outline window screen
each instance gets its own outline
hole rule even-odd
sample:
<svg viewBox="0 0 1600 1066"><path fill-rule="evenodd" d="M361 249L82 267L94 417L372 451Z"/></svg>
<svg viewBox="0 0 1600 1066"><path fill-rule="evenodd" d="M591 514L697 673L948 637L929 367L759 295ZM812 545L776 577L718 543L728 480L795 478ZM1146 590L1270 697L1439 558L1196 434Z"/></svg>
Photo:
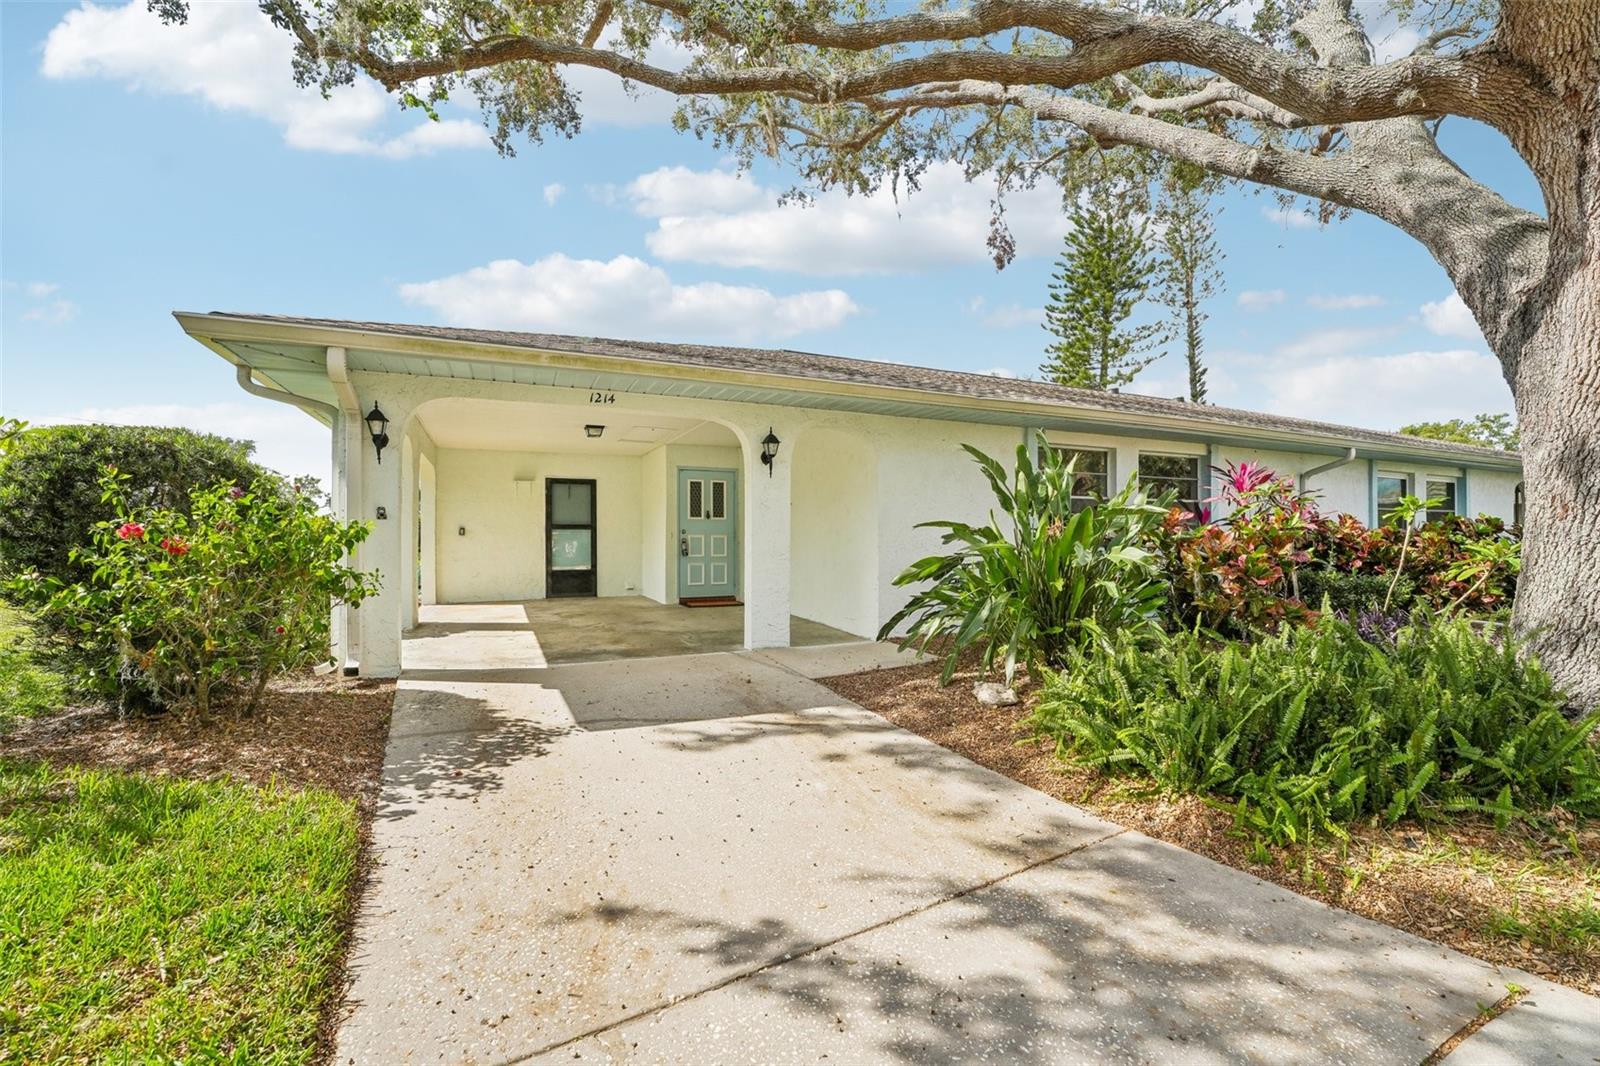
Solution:
<svg viewBox="0 0 1600 1066"><path fill-rule="evenodd" d="M1426 497L1430 499L1438 499L1442 501L1440 505L1427 509L1427 520L1435 520L1459 514L1457 495L1457 483L1454 479L1442 480L1430 480L1426 481Z"/></svg>
<svg viewBox="0 0 1600 1066"><path fill-rule="evenodd" d="M1409 494L1410 478L1402 474L1380 473L1376 480L1376 495L1379 524L1383 523L1397 510L1403 497Z"/></svg>
<svg viewBox="0 0 1600 1066"><path fill-rule="evenodd" d="M557 483L550 486L550 521L552 525L589 525L592 516L593 486L585 483Z"/></svg>
<svg viewBox="0 0 1600 1066"><path fill-rule="evenodd" d="M690 518L700 519L705 517L704 504L704 481L696 479L687 481L688 503L688 513Z"/></svg>
<svg viewBox="0 0 1600 1066"><path fill-rule="evenodd" d="M1199 512L1200 457L1141 453L1139 459L1139 476L1141 485L1152 497L1170 490L1176 491L1178 505L1192 512Z"/></svg>
<svg viewBox="0 0 1600 1066"><path fill-rule="evenodd" d="M727 492L727 482L720 480L714 480L709 483L711 488L710 497L710 519L722 519L726 517Z"/></svg>
<svg viewBox="0 0 1600 1066"><path fill-rule="evenodd" d="M1104 501L1109 495L1109 452L1102 450L1061 448L1055 449L1064 462L1073 465L1074 477L1071 492L1071 511L1077 512Z"/></svg>

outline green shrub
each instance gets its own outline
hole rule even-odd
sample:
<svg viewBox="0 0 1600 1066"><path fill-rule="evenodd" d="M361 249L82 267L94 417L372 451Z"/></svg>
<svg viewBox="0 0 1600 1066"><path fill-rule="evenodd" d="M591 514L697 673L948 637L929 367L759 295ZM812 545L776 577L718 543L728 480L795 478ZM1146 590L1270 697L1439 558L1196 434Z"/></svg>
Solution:
<svg viewBox="0 0 1600 1066"><path fill-rule="evenodd" d="M1319 568L1306 568L1298 571L1295 578L1302 602L1320 611L1325 601L1329 609L1352 615L1381 609L1391 582L1391 576L1367 572L1349 572ZM1416 588L1410 578L1402 574L1396 583L1394 602L1398 604L1411 604Z"/></svg>
<svg viewBox="0 0 1600 1066"><path fill-rule="evenodd" d="M272 474L249 460L252 445L175 428L74 425L26 429L11 441L0 470L0 575L6 578L32 574L71 582L86 578L88 569L71 561L71 551L88 546L93 525L113 517L112 503L103 500L99 482L108 467L116 467L126 478L126 499L135 508L171 508L185 506L193 490L222 481L243 486Z"/></svg>
<svg viewBox="0 0 1600 1066"><path fill-rule="evenodd" d="M1073 514L1070 507L1074 469L1039 436L1037 466L1029 443L1017 447L1015 476L1009 476L999 462L970 446L964 446L984 472L1006 524L993 512L987 526L946 521L923 523L923 527L945 529L941 542L957 550L916 561L894 580L897 586L928 584L885 624L878 637L885 640L909 620L908 636L925 647L933 640L947 641L943 680L947 683L962 653L975 645L982 648L981 664L987 671L1001 658L1009 684L1017 665L1061 663L1068 649L1121 630L1143 630L1155 627L1166 595L1156 556L1149 549L1172 501L1150 502L1134 479L1113 499Z"/></svg>
<svg viewBox="0 0 1600 1066"><path fill-rule="evenodd" d="M1090 646L1074 653L1063 670L1049 679L1031 724L1071 760L1119 771L1141 769L1171 789L1223 796L1243 826L1277 843L1303 841L1323 829L1342 836L1341 823L1370 817L1392 822L1402 817L1456 811L1487 811L1500 820L1561 806L1573 812L1600 816L1600 762L1587 739L1599 718L1573 723L1562 714L1563 699L1534 658L1521 654L1509 637L1492 641L1466 620L1425 620L1399 629L1392 643L1369 644L1347 623L1325 615L1311 628L1289 627L1254 644L1217 644L1190 632L1155 641L1120 634L1109 648Z"/></svg>
<svg viewBox="0 0 1600 1066"><path fill-rule="evenodd" d="M46 619L57 629L110 641L116 649L114 685L136 690L160 706L206 716L218 694L244 692L249 711L271 677L328 656L330 611L336 601L356 605L376 588L376 581L342 562L369 532L361 523L344 524L318 512L313 501L273 480L261 479L248 491L225 483L193 493L189 509L133 509L122 495L127 477L108 473L101 484L117 516L95 525L92 546L76 557L90 572L89 579L69 585L54 580L44 583Z"/></svg>

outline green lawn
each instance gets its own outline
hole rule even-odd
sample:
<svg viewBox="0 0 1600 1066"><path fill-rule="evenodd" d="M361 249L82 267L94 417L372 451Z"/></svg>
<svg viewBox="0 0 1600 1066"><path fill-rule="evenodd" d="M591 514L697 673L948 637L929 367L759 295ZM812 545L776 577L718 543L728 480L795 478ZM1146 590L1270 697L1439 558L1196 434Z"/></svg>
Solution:
<svg viewBox="0 0 1600 1066"><path fill-rule="evenodd" d="M59 708L66 699L67 689L65 679L37 665L28 653L28 631L21 615L12 609L0 605L0 732L18 719L39 715Z"/></svg>
<svg viewBox="0 0 1600 1066"><path fill-rule="evenodd" d="M0 1018L0 1061L301 1063L311 1060L319 1012L337 956L359 848L358 816L353 803L326 792L276 790L223 782L193 782L82 770L60 771L0 760Z"/></svg>

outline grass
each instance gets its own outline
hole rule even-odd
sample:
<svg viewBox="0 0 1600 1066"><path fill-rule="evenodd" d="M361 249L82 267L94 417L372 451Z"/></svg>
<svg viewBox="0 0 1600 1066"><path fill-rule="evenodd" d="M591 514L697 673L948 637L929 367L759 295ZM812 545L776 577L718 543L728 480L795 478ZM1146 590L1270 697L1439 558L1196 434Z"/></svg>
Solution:
<svg viewBox="0 0 1600 1066"><path fill-rule="evenodd" d="M19 1062L159 1062L304 1063L314 1058L319 1011L339 958L360 844L356 804L321 790L293 791L220 781L198 782L0 761L0 936L0 1060Z"/></svg>
<svg viewBox="0 0 1600 1066"><path fill-rule="evenodd" d="M1509 910L1498 910L1492 913L1487 925L1490 936L1526 941L1541 947L1570 952L1589 952L1600 948L1600 894L1591 892L1586 899L1554 904L1535 899L1519 903Z"/></svg>
<svg viewBox="0 0 1600 1066"><path fill-rule="evenodd" d="M15 610L0 605L0 733L20 719L38 716L60 708L67 698L68 688L66 679L38 665L30 655L28 630L23 616Z"/></svg>

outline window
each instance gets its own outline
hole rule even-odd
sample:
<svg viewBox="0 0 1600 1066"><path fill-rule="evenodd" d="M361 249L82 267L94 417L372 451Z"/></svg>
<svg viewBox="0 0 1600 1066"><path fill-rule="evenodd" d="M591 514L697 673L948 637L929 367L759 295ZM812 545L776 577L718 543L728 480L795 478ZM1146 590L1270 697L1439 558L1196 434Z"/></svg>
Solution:
<svg viewBox="0 0 1600 1066"><path fill-rule="evenodd" d="M1397 510L1403 497L1410 495L1410 480L1407 475L1381 472L1376 477L1376 500L1379 525L1385 522L1391 514Z"/></svg>
<svg viewBox="0 0 1600 1066"><path fill-rule="evenodd" d="M1109 452L1102 450L1076 449L1057 447L1056 451L1064 463L1072 465L1075 474L1071 492L1070 508L1073 514L1104 501L1109 495Z"/></svg>
<svg viewBox="0 0 1600 1066"><path fill-rule="evenodd" d="M1519 482L1515 487L1514 492L1513 519L1515 525L1521 526L1524 520L1525 500L1523 483Z"/></svg>
<svg viewBox="0 0 1600 1066"><path fill-rule="evenodd" d="M1157 495L1174 489L1177 494L1177 504L1187 510L1198 513L1200 493L1200 457L1142 453L1139 457L1139 477L1141 486L1151 495Z"/></svg>
<svg viewBox="0 0 1600 1066"><path fill-rule="evenodd" d="M1437 506L1428 508L1425 520L1432 521L1459 514L1457 495L1457 483L1454 479L1440 480L1428 479L1426 483L1426 498L1431 499L1438 499L1443 502Z"/></svg>

